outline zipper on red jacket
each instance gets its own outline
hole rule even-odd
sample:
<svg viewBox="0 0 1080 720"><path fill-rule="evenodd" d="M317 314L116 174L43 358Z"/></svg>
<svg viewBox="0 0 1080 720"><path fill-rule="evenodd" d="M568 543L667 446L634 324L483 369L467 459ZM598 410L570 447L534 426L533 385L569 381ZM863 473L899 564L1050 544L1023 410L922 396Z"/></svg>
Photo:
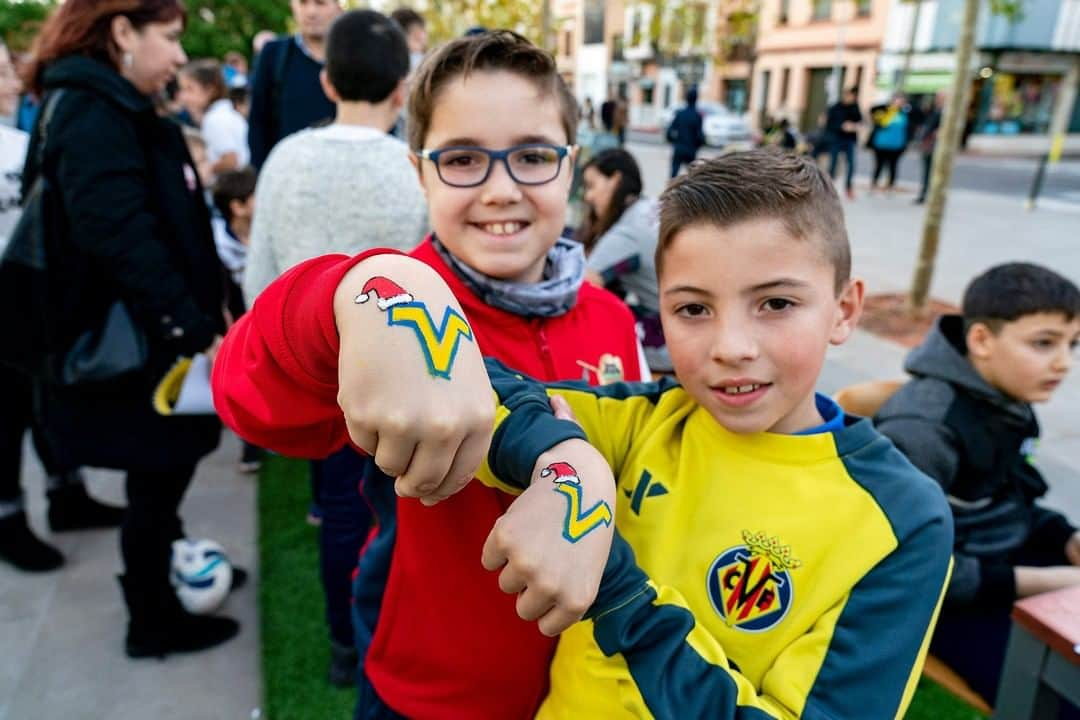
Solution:
<svg viewBox="0 0 1080 720"><path fill-rule="evenodd" d="M554 360L544 327L544 319L536 318L531 321L534 327L539 351L548 375L546 379L554 380L558 378Z"/></svg>

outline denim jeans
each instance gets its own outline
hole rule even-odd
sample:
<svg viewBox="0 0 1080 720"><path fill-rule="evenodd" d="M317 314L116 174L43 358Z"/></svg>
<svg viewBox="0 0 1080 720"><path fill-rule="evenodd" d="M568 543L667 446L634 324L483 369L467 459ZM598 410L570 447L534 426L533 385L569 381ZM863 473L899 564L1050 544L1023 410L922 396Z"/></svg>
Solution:
<svg viewBox="0 0 1080 720"><path fill-rule="evenodd" d="M360 492L360 485L367 459L349 445L323 460L312 462L313 486L318 489L316 500L323 512L319 536L320 568L325 600L326 617L331 639L338 644L351 647L355 642L351 614L352 576L357 564L358 555L368 533L372 518L370 509Z"/></svg>
<svg viewBox="0 0 1080 720"><path fill-rule="evenodd" d="M830 177L836 179L836 174L839 154L843 152L845 159L845 167L846 171L845 184L845 189L850 190L853 185L853 181L855 150L855 140L844 138L834 138L830 140L829 149L830 160L829 171Z"/></svg>

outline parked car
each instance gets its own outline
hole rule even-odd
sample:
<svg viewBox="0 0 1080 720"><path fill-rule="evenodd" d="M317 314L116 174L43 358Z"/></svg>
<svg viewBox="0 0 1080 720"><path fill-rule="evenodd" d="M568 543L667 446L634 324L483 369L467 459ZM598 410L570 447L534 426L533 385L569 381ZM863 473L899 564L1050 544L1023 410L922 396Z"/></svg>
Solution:
<svg viewBox="0 0 1080 720"><path fill-rule="evenodd" d="M707 145L715 147L722 147L735 142L746 142L752 140L752 133L749 125L744 118L734 113L723 104L707 101L700 101L696 107L703 120L703 128ZM660 119L663 131L669 127L676 113L683 109L686 105L674 106L661 112Z"/></svg>

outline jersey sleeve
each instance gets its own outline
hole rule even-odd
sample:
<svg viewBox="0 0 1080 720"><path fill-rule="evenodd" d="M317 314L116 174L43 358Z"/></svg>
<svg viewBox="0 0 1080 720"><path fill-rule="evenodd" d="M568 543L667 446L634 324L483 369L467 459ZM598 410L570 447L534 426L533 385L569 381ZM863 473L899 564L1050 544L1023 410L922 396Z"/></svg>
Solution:
<svg viewBox="0 0 1080 720"><path fill-rule="evenodd" d="M814 626L782 651L757 688L729 658L721 642L699 624L684 597L677 590L652 582L635 562L631 547L616 533L597 599L586 616L598 646L607 657L620 652L650 713L656 718L747 720L765 718L799 718L825 720L846 717L903 718L917 684L948 577L951 524L941 516L918 529L858 582L840 604L823 614Z"/></svg>
<svg viewBox="0 0 1080 720"><path fill-rule="evenodd" d="M559 442L574 437L584 438L603 455L617 475L634 441L650 418L660 394L677 386L668 379L663 383L621 383L600 387L591 386L583 382L559 382L543 383L515 371L493 359L485 359L497 403L496 424L489 453L477 476L482 483L516 495L529 486L533 468L539 456ZM549 397L555 393L566 399L575 415L577 423L555 419Z"/></svg>
<svg viewBox="0 0 1080 720"><path fill-rule="evenodd" d="M215 406L223 422L250 443L290 456L322 459L350 442L345 422L337 401L339 340L333 313L333 296L344 275L359 262L374 255L396 251L379 249L353 256L329 255L311 259L287 271L260 294L249 311L228 332L217 355L212 374L212 387Z"/></svg>

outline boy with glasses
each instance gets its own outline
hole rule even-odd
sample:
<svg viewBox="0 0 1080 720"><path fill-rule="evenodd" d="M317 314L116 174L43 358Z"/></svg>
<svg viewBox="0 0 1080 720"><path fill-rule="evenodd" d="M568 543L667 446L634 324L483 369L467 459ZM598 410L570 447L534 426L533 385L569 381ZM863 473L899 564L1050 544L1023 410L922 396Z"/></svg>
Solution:
<svg viewBox="0 0 1080 720"><path fill-rule="evenodd" d="M378 282L355 299L382 312L412 314L406 322L431 343L431 373L438 376L459 343L475 343L483 352L544 379L635 380L642 376L634 322L629 310L611 294L583 283L585 260L580 245L561 238L576 151L577 104L557 72L553 58L513 32L497 31L455 40L440 48L417 71L409 103L409 142L435 232L412 252L452 289L461 309L434 319L400 287ZM363 474L364 494L376 513L377 526L360 559L354 589L354 620L361 659L358 717L462 718L499 720L532 717L544 695L555 640L517 616L515 597L505 595L479 562L486 532L509 505L513 497L474 482L436 508L396 494L416 495L399 477L408 461L373 441ZM340 344L334 322L334 295L340 281L365 254L350 259L340 255L313 259L294 268L268 287L230 335L215 367L215 399L225 422L250 441L292 456L323 457L349 443L349 433L338 398L355 396L338 383L339 356L349 366L359 348ZM553 636L576 617L553 616L540 626ZM457 488L471 477L470 468L455 472ZM380 350L395 357L399 348L389 344Z"/></svg>

